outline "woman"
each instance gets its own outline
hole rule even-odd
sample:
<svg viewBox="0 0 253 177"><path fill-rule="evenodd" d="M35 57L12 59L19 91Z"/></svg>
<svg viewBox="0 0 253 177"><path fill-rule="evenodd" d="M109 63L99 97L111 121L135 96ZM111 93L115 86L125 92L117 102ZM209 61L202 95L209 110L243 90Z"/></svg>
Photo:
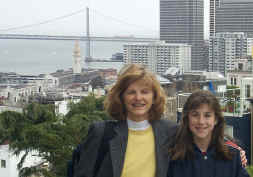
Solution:
<svg viewBox="0 0 253 177"><path fill-rule="evenodd" d="M188 98L184 106L182 121L176 136L176 139L171 148L169 148L169 152L171 160L168 172L168 177L219 177L249 177L245 169L241 166L240 153L237 149L227 145L224 145L224 131L225 123L218 100L210 91L197 91Z"/></svg>
<svg viewBox="0 0 253 177"><path fill-rule="evenodd" d="M132 177L136 176L141 177L164 177L167 175L168 163L167 148L164 148L168 138L175 134L176 126L172 122L161 120L165 107L165 94L154 74L148 71L142 65L132 64L122 69L119 75L116 83L109 92L106 98L104 105L106 110L111 117L117 121L111 123L111 136L104 138L104 131L101 130L105 122L93 124L90 129L87 137L81 148L81 157L79 162L75 169L75 177ZM101 158L99 147L101 141L108 142L108 146L104 145L103 152L104 156ZM97 162L98 155L100 160L99 166Z"/></svg>

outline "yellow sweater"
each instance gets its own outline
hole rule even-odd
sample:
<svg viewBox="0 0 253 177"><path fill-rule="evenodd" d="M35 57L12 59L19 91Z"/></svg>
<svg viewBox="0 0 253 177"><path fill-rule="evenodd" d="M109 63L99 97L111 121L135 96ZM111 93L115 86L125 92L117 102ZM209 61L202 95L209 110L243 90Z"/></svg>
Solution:
<svg viewBox="0 0 253 177"><path fill-rule="evenodd" d="M145 130L137 131L132 130L128 130L128 139L126 153L125 157L123 170L121 176L122 177L155 177L156 167L156 163L154 135L153 131L151 126Z"/></svg>

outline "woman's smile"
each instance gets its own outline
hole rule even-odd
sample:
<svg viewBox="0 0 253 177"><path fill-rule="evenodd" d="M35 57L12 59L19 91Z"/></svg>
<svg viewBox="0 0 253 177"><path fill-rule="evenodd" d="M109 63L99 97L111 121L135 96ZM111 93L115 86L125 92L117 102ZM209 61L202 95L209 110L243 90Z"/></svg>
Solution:
<svg viewBox="0 0 253 177"><path fill-rule="evenodd" d="M129 86L126 90L123 95L123 99L127 113L128 120L129 119L136 121L148 120L149 116L149 111L152 106L153 102L153 91L151 87L144 82L140 80L141 81L136 81L129 85Z"/></svg>

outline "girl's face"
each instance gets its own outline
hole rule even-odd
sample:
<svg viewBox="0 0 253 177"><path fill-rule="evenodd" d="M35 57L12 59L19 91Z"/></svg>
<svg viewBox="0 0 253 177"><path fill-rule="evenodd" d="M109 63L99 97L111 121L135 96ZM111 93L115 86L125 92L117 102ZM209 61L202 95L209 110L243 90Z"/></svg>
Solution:
<svg viewBox="0 0 253 177"><path fill-rule="evenodd" d="M212 110L208 104L201 104L197 109L193 110L190 111L188 116L189 120L189 128L193 135L193 138L195 142L202 142L204 141L210 143L212 135L212 133L216 124L217 124L217 121L215 117L215 113L213 109Z"/></svg>

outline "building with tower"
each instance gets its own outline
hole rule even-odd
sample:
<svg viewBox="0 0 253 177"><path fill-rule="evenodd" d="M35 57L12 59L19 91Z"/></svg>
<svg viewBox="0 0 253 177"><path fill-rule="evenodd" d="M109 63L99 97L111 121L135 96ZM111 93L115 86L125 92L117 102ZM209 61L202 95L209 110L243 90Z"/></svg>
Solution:
<svg viewBox="0 0 253 177"><path fill-rule="evenodd" d="M76 41L73 53L73 74L80 74L82 70L81 61L82 61L81 59L80 48L79 43L80 42Z"/></svg>
<svg viewBox="0 0 253 177"><path fill-rule="evenodd" d="M164 40L168 43L185 43L191 45L191 70L201 70L205 69L204 66L203 56L202 49L204 41L204 8L203 6L204 0L160 0L160 40Z"/></svg>

